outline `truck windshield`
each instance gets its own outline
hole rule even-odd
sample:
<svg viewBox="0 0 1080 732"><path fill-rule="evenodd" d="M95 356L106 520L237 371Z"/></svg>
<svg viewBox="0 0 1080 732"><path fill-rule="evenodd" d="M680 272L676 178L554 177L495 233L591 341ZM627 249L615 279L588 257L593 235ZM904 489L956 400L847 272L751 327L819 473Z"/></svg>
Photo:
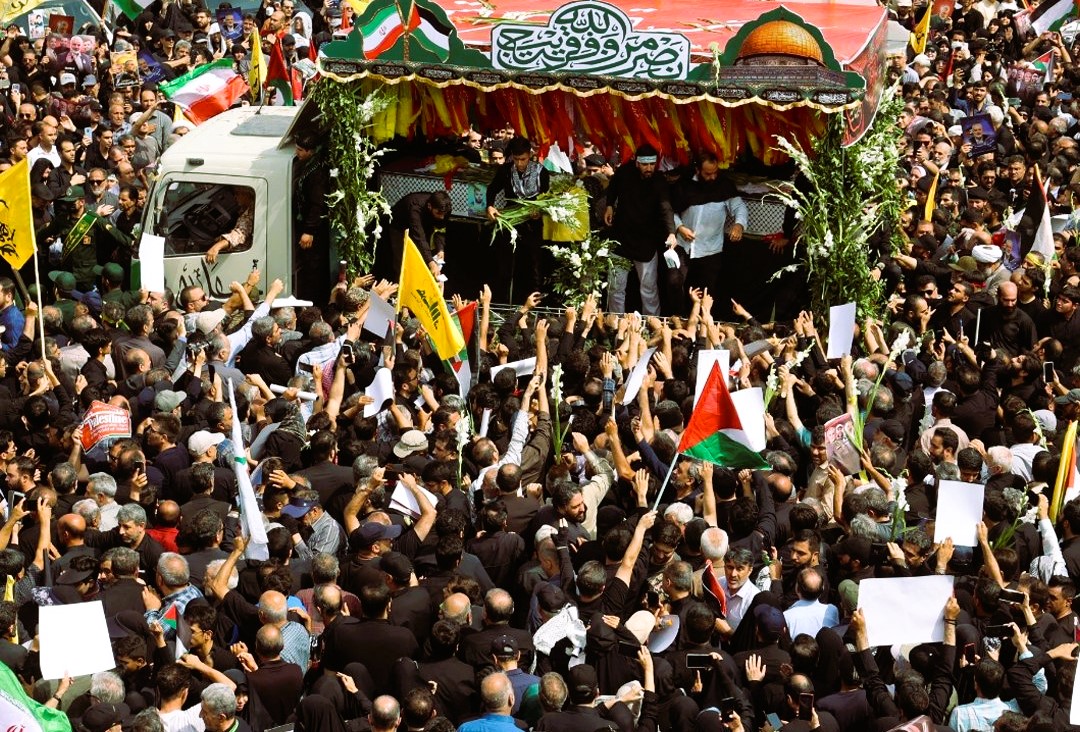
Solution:
<svg viewBox="0 0 1080 732"><path fill-rule="evenodd" d="M229 184L180 181L169 184L164 196L160 234L166 239L166 256L183 256L206 253L215 244L224 241L229 252L243 251L251 248L255 194L251 187Z"/></svg>

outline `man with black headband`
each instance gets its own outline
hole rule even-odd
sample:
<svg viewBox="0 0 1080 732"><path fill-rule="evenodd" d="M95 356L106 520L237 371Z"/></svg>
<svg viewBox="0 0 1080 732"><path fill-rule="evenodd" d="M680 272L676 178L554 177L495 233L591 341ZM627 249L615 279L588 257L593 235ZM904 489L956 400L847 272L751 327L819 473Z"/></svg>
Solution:
<svg viewBox="0 0 1080 732"><path fill-rule="evenodd" d="M667 185L662 175L657 175L658 151L648 143L638 147L634 162L622 165L615 173L607 190L607 206L604 217L605 225L612 227L613 237L620 244L617 254L631 260L639 276L642 310L645 315L660 315L658 280L661 246L671 249L676 246L674 215L669 198ZM626 287L629 270L616 269L609 292L608 310L617 313L626 312Z"/></svg>

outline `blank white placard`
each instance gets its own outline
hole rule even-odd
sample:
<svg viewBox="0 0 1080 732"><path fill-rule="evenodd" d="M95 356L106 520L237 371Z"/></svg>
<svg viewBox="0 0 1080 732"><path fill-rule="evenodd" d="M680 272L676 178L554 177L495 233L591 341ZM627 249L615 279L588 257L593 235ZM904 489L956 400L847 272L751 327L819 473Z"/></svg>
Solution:
<svg viewBox="0 0 1080 732"><path fill-rule="evenodd" d="M863 612L870 646L935 642L943 641L944 634L944 608L953 591L954 576L934 575L924 577L880 578L864 579L859 584L858 606Z"/></svg>

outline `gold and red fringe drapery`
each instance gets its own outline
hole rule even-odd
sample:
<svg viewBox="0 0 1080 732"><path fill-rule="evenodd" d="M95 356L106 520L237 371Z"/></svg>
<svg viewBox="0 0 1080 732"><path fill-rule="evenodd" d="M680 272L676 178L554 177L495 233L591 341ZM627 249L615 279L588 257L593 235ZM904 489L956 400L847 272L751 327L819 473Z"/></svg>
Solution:
<svg viewBox="0 0 1080 732"><path fill-rule="evenodd" d="M412 140L419 133L429 138L462 135L474 123L483 130L509 125L542 148L558 142L562 147L570 140L589 141L611 156L616 150L627 160L639 144L647 142L683 163L690 161L697 152L709 151L716 155L722 166L730 166L747 151L769 166L785 162L788 157L777 149L776 136L783 136L809 149L811 140L824 131L827 114L808 106L792 106L785 109L756 103L728 107L704 99L680 104L658 96L631 101L616 94L601 93L583 97L561 89L536 93L512 87L484 91L465 85L437 86L417 80L404 80L391 84L372 78L362 80L365 92L378 90L389 98L390 104L375 120L372 133L378 145L399 137Z"/></svg>

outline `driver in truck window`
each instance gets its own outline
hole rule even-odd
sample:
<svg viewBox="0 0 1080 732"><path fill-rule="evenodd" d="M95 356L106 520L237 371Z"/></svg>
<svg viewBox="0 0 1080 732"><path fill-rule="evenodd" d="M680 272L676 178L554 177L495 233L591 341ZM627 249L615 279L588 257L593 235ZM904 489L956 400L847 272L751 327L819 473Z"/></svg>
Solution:
<svg viewBox="0 0 1080 732"><path fill-rule="evenodd" d="M254 221L255 205L255 197L252 189L245 187L236 187L233 192L240 211L233 229L221 235L205 254L206 261L211 264L216 263L218 255L223 252L244 250L250 246Z"/></svg>

